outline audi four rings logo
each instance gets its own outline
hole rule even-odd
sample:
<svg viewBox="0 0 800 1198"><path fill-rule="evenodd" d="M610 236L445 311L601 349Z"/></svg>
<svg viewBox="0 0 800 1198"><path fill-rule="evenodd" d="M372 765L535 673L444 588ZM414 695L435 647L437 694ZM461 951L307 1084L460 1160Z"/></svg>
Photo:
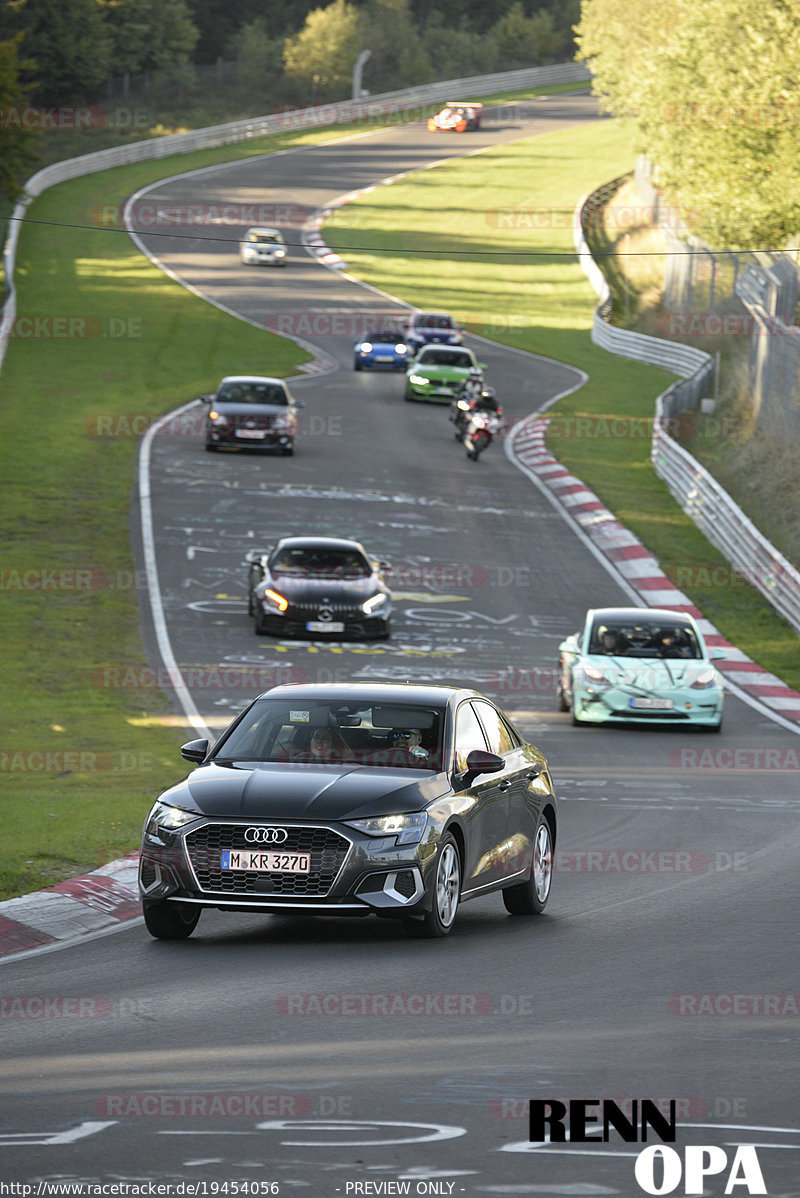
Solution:
<svg viewBox="0 0 800 1198"><path fill-rule="evenodd" d="M285 828L275 827L248 827L244 833L244 838L247 843L269 843L276 844L285 842L288 837L288 832Z"/></svg>

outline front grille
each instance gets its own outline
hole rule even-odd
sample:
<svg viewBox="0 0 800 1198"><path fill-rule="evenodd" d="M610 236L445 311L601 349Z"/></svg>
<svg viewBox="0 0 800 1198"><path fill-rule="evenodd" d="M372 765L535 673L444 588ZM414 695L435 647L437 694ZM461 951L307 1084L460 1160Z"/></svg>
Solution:
<svg viewBox="0 0 800 1198"><path fill-rule="evenodd" d="M297 602L290 600L289 607L290 614L296 618L306 618L310 620L318 620L320 611L324 610L329 611L337 618L351 616L363 618L365 614L360 604L357 600L348 599L326 603L309 601Z"/></svg>
<svg viewBox="0 0 800 1198"><path fill-rule="evenodd" d="M272 424L272 417L268 415L257 415L238 415L234 417L232 422L235 428L247 428L251 426L255 429L262 430L267 430L271 428Z"/></svg>
<svg viewBox="0 0 800 1198"><path fill-rule="evenodd" d="M208 824L187 834L186 845L190 861L202 892L230 895L324 897L328 894L340 870L351 843L333 830L317 827L290 827L287 841L278 846L269 846L283 852L311 852L311 871L307 874L265 873L221 870L221 851L227 849L256 849L263 846L247 844L244 839L245 828L254 825Z"/></svg>

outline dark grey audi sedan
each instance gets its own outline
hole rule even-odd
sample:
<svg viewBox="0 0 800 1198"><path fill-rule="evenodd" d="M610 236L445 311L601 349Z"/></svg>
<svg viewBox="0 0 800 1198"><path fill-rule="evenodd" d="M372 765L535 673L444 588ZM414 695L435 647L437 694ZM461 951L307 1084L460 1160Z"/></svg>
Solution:
<svg viewBox="0 0 800 1198"><path fill-rule="evenodd" d="M157 939L183 939L191 934L204 907L241 912L328 915L376 915L401 919L412 936L439 937L451 932L459 903L499 890L511 915L540 915L548 902L557 829L557 800L543 753L526 743L507 716L476 691L443 686L374 684L278 686L255 699L211 748L205 739L183 745L182 756L200 767L160 796L146 819L138 875L146 925Z"/></svg>

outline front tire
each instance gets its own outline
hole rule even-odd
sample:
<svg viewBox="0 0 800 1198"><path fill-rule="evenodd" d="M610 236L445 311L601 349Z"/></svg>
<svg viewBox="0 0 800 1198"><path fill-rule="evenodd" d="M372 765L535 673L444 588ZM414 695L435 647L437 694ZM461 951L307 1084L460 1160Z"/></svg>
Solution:
<svg viewBox="0 0 800 1198"><path fill-rule="evenodd" d="M440 843L433 881L432 907L422 920L405 920L405 927L409 934L416 938L438 938L449 934L454 924L461 892L461 864L458 849L454 838L451 833L445 833Z"/></svg>
<svg viewBox="0 0 800 1198"><path fill-rule="evenodd" d="M502 892L503 902L510 915L535 915L543 912L547 904L551 887L553 859L553 836L549 821L543 817L536 831L531 876L525 883L505 888Z"/></svg>
<svg viewBox="0 0 800 1198"><path fill-rule="evenodd" d="M200 916L200 908L164 900L143 904L144 919L148 931L155 939L180 940L188 938L196 926Z"/></svg>

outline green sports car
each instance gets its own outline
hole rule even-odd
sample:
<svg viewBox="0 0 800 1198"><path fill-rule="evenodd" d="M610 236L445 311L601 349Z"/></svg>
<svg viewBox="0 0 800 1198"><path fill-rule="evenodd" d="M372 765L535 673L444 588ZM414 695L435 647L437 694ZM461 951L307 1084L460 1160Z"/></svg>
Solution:
<svg viewBox="0 0 800 1198"><path fill-rule="evenodd" d="M405 400L412 401L450 402L472 370L484 368L477 361L472 351L462 346L427 345L422 347L406 370Z"/></svg>

